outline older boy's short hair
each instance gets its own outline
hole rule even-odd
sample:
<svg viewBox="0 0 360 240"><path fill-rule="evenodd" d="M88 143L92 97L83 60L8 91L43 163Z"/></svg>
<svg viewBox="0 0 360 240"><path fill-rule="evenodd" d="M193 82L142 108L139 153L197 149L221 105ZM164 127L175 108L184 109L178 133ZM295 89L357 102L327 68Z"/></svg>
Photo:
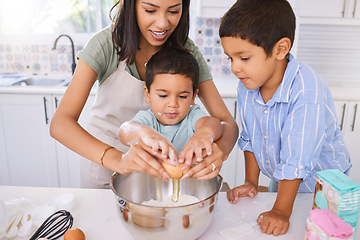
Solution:
<svg viewBox="0 0 360 240"><path fill-rule="evenodd" d="M148 62L146 68L146 73L145 80L147 89L150 91L150 87L154 80L155 75L162 74L179 74L187 77L191 79L193 84L193 94L197 89L199 78L199 68L198 63L194 56L190 52L186 50L169 47L165 47L155 54L154 54Z"/></svg>
<svg viewBox="0 0 360 240"><path fill-rule="evenodd" d="M275 45L280 39L285 37L289 38L293 45L296 25L296 20L295 15L288 1L284 0L238 0L227 12L222 18L221 21L219 32L220 37L239 37L244 40L247 40L253 44L263 48L268 56L270 56Z"/></svg>

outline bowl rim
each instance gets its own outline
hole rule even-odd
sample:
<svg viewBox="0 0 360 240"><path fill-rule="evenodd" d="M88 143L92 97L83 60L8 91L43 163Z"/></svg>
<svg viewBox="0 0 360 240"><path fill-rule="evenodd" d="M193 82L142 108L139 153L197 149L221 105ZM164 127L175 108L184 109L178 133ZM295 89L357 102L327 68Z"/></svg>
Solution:
<svg viewBox="0 0 360 240"><path fill-rule="evenodd" d="M219 193L223 183L223 177L219 174L215 177L219 177L219 179L220 183L218 188L213 194L206 198L197 202L189 204L178 206L166 206L168 207L154 206L145 205L138 203L134 202L118 195L114 187L113 183L116 176L117 175L121 175L120 173L114 172L111 177L110 186L114 194L118 197L132 204L134 204L142 207L146 207L158 209L173 209L187 207L194 205L197 205L207 201L208 200L214 197ZM146 173L137 172L133 172L131 174L135 173L144 174ZM214 204L215 200L213 203L210 204Z"/></svg>

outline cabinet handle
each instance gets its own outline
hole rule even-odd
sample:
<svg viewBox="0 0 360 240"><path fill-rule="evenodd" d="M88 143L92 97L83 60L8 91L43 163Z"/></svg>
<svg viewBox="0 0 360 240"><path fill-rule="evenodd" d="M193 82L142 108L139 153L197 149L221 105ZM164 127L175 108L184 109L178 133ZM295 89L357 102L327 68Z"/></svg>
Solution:
<svg viewBox="0 0 360 240"><path fill-rule="evenodd" d="M58 99L59 98L55 97L55 109L57 109L58 105Z"/></svg>
<svg viewBox="0 0 360 240"><path fill-rule="evenodd" d="M340 128L341 131L343 128L344 119L346 107L346 103L344 103L342 108L343 108L341 119Z"/></svg>
<svg viewBox="0 0 360 240"><path fill-rule="evenodd" d="M346 5L347 0L344 0L343 10L342 13L342 17L345 17L345 13Z"/></svg>
<svg viewBox="0 0 360 240"><path fill-rule="evenodd" d="M234 118L236 121L237 113L237 101L236 99L234 106Z"/></svg>
<svg viewBox="0 0 360 240"><path fill-rule="evenodd" d="M354 109L353 122L351 127L352 131L354 131L356 118L357 109L357 105L359 104L355 104Z"/></svg>
<svg viewBox="0 0 360 240"><path fill-rule="evenodd" d="M48 119L49 121L47 113L46 100L47 102L46 97L43 97L44 108L45 118L45 122L47 126L48 124Z"/></svg>
<svg viewBox="0 0 360 240"><path fill-rule="evenodd" d="M356 11L357 1L357 0L354 1L353 12L353 18L355 18Z"/></svg>

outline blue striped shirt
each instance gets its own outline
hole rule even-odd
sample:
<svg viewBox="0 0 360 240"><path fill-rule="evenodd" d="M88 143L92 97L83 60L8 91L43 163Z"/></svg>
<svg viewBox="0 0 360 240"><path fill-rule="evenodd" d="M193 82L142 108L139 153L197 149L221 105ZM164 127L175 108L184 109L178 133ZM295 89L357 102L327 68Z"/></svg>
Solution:
<svg viewBox="0 0 360 240"><path fill-rule="evenodd" d="M338 127L334 104L328 86L310 67L299 62L291 54L282 82L270 100L265 104L260 93L260 89L248 90L239 81L238 90L238 104L242 127L242 131L238 143L240 149L254 153L261 172L267 176L277 181L286 179L291 180L298 178L303 179L298 192L315 192L316 172L325 169L338 169L344 172L350 168L350 157L344 144L342 132Z"/></svg>

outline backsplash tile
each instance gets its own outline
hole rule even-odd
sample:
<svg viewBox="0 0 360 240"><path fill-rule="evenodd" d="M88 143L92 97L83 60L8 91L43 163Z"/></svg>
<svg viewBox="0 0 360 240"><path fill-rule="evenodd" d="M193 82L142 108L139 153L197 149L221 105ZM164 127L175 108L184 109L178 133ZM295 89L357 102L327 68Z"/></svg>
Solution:
<svg viewBox="0 0 360 240"><path fill-rule="evenodd" d="M52 45L10 44L0 44L0 73L14 73L37 74L48 74L52 73L59 74L71 74L72 53L71 46L58 44L57 49L52 51ZM193 40L203 54L207 62L213 77L218 77L227 76L231 74L230 62L223 51L218 33L220 23L220 19L204 18L196 18L194 39ZM75 49L76 53L84 47L76 44Z"/></svg>
<svg viewBox="0 0 360 240"><path fill-rule="evenodd" d="M51 73L67 75L65 74L71 74L72 52L71 46L63 45L58 45L56 50L52 50L52 45L41 45L19 44L0 44L0 73L14 73L37 74L47 74ZM75 48L75 52L79 51L83 47L78 45Z"/></svg>
<svg viewBox="0 0 360 240"><path fill-rule="evenodd" d="M195 43L199 48L208 64L210 70L214 78L215 77L220 77L232 75L230 62L223 51L218 33L220 24L220 19L204 18L196 18L195 31Z"/></svg>

